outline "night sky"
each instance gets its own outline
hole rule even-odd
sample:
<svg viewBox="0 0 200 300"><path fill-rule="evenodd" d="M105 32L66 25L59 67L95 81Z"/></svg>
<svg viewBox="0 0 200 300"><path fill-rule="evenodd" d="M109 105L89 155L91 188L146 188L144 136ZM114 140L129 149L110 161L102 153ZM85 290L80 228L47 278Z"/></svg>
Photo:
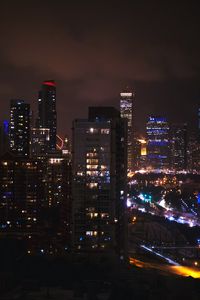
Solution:
<svg viewBox="0 0 200 300"><path fill-rule="evenodd" d="M36 109L38 91L43 80L48 79L54 79L57 83L57 95L58 129L61 134L70 133L71 129L71 123L74 118L82 118L87 116L87 106L92 105L119 105L119 92L128 85L135 91L135 127L139 132L143 132L147 114L158 114L167 116L173 122L187 122L194 127L196 123L196 111L200 101L200 19L197 1L145 1L58 1L15 1L7 0L0 6L0 31L1 35L0 48L0 119L7 118L9 109L9 99L14 98L24 98Z"/></svg>

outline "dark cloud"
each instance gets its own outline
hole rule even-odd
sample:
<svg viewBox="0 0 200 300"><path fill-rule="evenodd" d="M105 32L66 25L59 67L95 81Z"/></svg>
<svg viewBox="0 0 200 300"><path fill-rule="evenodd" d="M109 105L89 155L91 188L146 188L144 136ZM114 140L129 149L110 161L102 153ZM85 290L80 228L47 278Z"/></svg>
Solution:
<svg viewBox="0 0 200 300"><path fill-rule="evenodd" d="M4 117L9 105L9 99L15 97L22 97L29 100L36 110L37 92L42 81L47 78L54 78L58 83L58 106L59 128L62 133L70 131L72 119L86 115L88 105L101 104L118 106L119 91L128 84L136 90L135 110L136 126L139 131L143 129L146 116L150 113L167 113L172 120L194 120L194 114L199 98L199 72L200 68L199 57L200 44L198 35L200 24L196 2L162 3L158 1L124 1L119 4L112 1L18 1L7 1L2 5L0 13L1 31L0 64L1 68L0 79L0 117Z"/></svg>

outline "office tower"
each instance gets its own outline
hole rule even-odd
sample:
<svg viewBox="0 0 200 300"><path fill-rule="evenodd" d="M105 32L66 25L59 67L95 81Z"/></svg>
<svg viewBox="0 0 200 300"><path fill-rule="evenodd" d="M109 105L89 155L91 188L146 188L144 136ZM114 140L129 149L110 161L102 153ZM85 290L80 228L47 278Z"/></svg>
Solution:
<svg viewBox="0 0 200 300"><path fill-rule="evenodd" d="M28 157L29 155L30 132L30 105L24 102L26 101L23 100L11 100L10 107L10 124L9 133L10 151L16 155L19 156L24 157Z"/></svg>
<svg viewBox="0 0 200 300"><path fill-rule="evenodd" d="M89 110L89 118L84 120L80 119L73 121L72 166L73 181L72 185L73 215L73 245L75 251L92 252L116 253L121 256L125 256L126 242L126 222L125 218L126 206L127 165L127 120L121 119L119 111L111 107L91 107Z"/></svg>
<svg viewBox="0 0 200 300"><path fill-rule="evenodd" d="M135 138L134 145L134 166L136 170L141 169L146 167L146 162L147 148L146 150L147 145L146 145L147 143L145 139L143 138Z"/></svg>
<svg viewBox="0 0 200 300"><path fill-rule="evenodd" d="M148 119L146 127L147 137L147 166L151 168L152 169L164 169L169 168L169 156L170 152L169 133L169 126L166 118L157 116L150 116Z"/></svg>
<svg viewBox="0 0 200 300"><path fill-rule="evenodd" d="M171 145L171 168L178 171L179 170L186 170L187 168L187 124L172 124L171 129L170 139Z"/></svg>
<svg viewBox="0 0 200 300"><path fill-rule="evenodd" d="M134 93L128 89L120 93L120 114L121 118L126 118L128 121L128 133L127 142L128 162L127 167L128 165L128 170L132 170L133 168L133 103Z"/></svg>
<svg viewBox="0 0 200 300"><path fill-rule="evenodd" d="M9 148L9 122L6 120L4 120L2 125L0 127L0 156L7 152Z"/></svg>
<svg viewBox="0 0 200 300"><path fill-rule="evenodd" d="M49 133L50 137L49 142L49 150L51 151L55 151L56 149L56 141L57 123L56 102L56 85L54 81L53 80L49 80L43 82L41 89L39 92L38 105L38 117L36 127L41 128L45 128L49 129Z"/></svg>
<svg viewBox="0 0 200 300"><path fill-rule="evenodd" d="M31 136L30 149L30 153L31 157L43 157L48 154L49 149L50 131L50 129L46 128L31 128Z"/></svg>

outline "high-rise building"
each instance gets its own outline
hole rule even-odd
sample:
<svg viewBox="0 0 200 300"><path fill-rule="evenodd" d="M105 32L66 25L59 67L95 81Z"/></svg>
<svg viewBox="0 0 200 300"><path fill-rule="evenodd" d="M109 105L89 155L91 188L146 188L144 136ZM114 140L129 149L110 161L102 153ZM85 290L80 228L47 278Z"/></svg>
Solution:
<svg viewBox="0 0 200 300"><path fill-rule="evenodd" d="M171 133L170 137L171 143L171 168L178 171L178 170L182 170L187 169L187 124L172 124L171 129Z"/></svg>
<svg viewBox="0 0 200 300"><path fill-rule="evenodd" d="M128 170L132 170L133 168L133 124L133 104L134 94L133 92L129 90L126 90L120 93L120 114L121 118L126 118L128 121L128 132L127 143L128 161L128 165L127 163Z"/></svg>
<svg viewBox="0 0 200 300"><path fill-rule="evenodd" d="M135 169L141 169L146 167L146 157L147 153L146 144L146 140L143 138L135 138L134 145L134 165Z"/></svg>
<svg viewBox="0 0 200 300"><path fill-rule="evenodd" d="M166 118L157 116L150 116L148 119L146 127L147 137L147 166L152 168L153 169L162 169L169 168L170 149L169 132L169 126Z"/></svg>
<svg viewBox="0 0 200 300"><path fill-rule="evenodd" d="M49 80L43 82L41 89L39 92L38 103L38 117L36 127L49 129L49 150L51 151L55 151L56 149L56 141L57 123L56 102L56 85L54 81L53 80Z"/></svg>
<svg viewBox="0 0 200 300"><path fill-rule="evenodd" d="M20 232L28 231L38 228L41 219L40 214L41 203L44 201L44 188L42 168L42 164L37 161L17 157L10 153L5 153L0 159L0 197L1 201L0 206L0 229L16 230Z"/></svg>
<svg viewBox="0 0 200 300"><path fill-rule="evenodd" d="M24 100L11 100L10 107L10 119L9 138L10 148L11 152L18 156L24 157L28 157L29 155L30 132L30 104L26 104Z"/></svg>
<svg viewBox="0 0 200 300"><path fill-rule="evenodd" d="M126 233L126 223L125 219L126 205L127 165L127 121L120 118L120 112L111 107L93 107L89 109L89 118L84 120L80 119L73 121L72 163L73 183L72 182L73 214L73 245L75 251L116 253L121 256L125 255Z"/></svg>
<svg viewBox="0 0 200 300"><path fill-rule="evenodd" d="M42 249L43 253L51 253L65 252L70 249L71 241L71 224L70 220L71 216L71 161L61 155L53 156L53 155L44 157L42 160L21 158L8 152L3 155L0 159L0 226L0 232L4 231L8 232L10 231L19 238L29 241L28 249L28 253L36 253Z"/></svg>
<svg viewBox="0 0 200 300"><path fill-rule="evenodd" d="M71 185L71 162L67 156L62 155L61 151L52 155L50 154L47 158L45 164L45 201L47 209L46 212L47 212L46 225L51 233L51 235L59 235L60 240L62 240L62 244L65 246L65 250L69 250L71 242Z"/></svg>

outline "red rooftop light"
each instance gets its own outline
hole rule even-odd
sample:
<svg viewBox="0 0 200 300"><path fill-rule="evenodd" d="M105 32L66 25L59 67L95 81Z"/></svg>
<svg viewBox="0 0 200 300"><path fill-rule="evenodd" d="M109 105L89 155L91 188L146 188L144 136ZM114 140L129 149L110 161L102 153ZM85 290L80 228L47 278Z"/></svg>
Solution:
<svg viewBox="0 0 200 300"><path fill-rule="evenodd" d="M50 81L44 81L43 84L44 85L56 87L55 81L51 80L53 81L48 80Z"/></svg>

